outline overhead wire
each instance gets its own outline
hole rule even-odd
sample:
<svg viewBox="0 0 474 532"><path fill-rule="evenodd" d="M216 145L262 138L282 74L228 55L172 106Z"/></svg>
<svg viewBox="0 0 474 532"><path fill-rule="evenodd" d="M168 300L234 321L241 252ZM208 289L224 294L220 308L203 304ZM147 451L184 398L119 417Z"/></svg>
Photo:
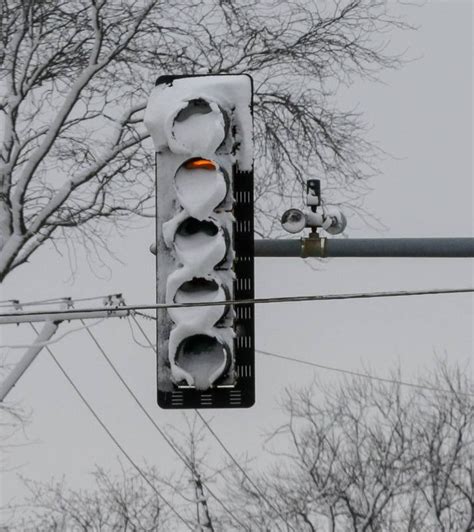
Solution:
<svg viewBox="0 0 474 532"><path fill-rule="evenodd" d="M403 381L396 379L386 378L355 371L325 365L284 355L274 353L255 348L255 351L263 355L314 367L321 369L340 373L352 376L374 380L390 384L394 384L404 386L421 389L432 392L448 394L456 394L469 397L474 397L474 393L464 392L455 392L451 390L415 383Z"/></svg>
<svg viewBox="0 0 474 532"><path fill-rule="evenodd" d="M266 356L277 358L326 370L379 381L381 382L406 386L422 389L434 392L449 393L456 393L474 398L473 393L457 392L415 383L407 382L395 379L391 379L316 363L259 349L255 349L257 352ZM105 424L96 413L69 376L52 352L48 342L44 345L55 363L81 399L108 435L133 466L158 495L186 525L189 529L193 530L189 524L157 490L109 430ZM117 376L155 427L181 460L188 466L187 460L181 454L172 442L153 420L136 396L124 380L96 339L82 319L82 325L81 330L85 328ZM142 315L142 313L134 312L132 318L152 349L156 349L135 317L135 314ZM235 460L201 414L197 412L201 419L228 454ZM215 500L219 502L222 506L237 523L242 524L225 506L215 494L206 486L209 493ZM33 330L37 333L36 327L30 323ZM153 319L153 316L145 315L145 318ZM235 461L238 467L244 472L243 468ZM249 481L255 486L251 480L246 476Z"/></svg>
<svg viewBox="0 0 474 532"><path fill-rule="evenodd" d="M141 313L134 312L131 316L132 319L135 323L151 349L156 352L156 347L150 339L136 318L135 315L140 315L141 317Z"/></svg>
<svg viewBox="0 0 474 532"><path fill-rule="evenodd" d="M276 303L314 301L357 299L469 293L474 292L474 288L460 288L458 289L444 289L338 294L261 298L257 298L211 302L174 304L134 305L122 305L115 307L108 306L103 309L109 310L128 310L133 311L132 318L152 349L156 349L135 317L137 315L147 319L156 320L156 317L139 311L141 310L204 306ZM156 489L136 463L132 459L96 413L69 376L52 352L49 346L59 341L68 334L85 328L116 375L157 430L182 461L188 466L187 460L180 452L148 413L136 396L124 380L96 339L89 328L102 322L104 318L91 325L86 325L81 318L82 327L69 331L53 341L45 342L44 345L55 363L81 399L111 439L138 472L163 501L189 529L193 530L188 523ZM447 393L454 393L453 391L410 382L387 378L325 365L267 351L256 349L262 355L311 366L321 369L374 380L436 392ZM235 464L257 490L267 503L275 509L271 504L262 494L254 483L200 413L196 411L201 420ZM0 302L0 306L30 306L66 302L67 298L54 299L21 303L11 300ZM92 312L102 309L65 309L51 312L45 311L34 311L28 314L40 315L45 314L62 314ZM243 525L212 491L206 486L209 493L226 511L237 523ZM75 302L99 300L110 296L98 296L96 297L76 299ZM474 397L473 393L455 392L465 396ZM30 346L17 346L0 346L13 348ZM36 328L31 322L31 326L37 334ZM133 335L133 329L129 321L130 327Z"/></svg>
<svg viewBox="0 0 474 532"><path fill-rule="evenodd" d="M57 343L65 337L75 332L82 330L87 327L94 327L103 322L107 318L101 318L93 323L86 326L85 324L82 326L71 329L67 331L55 339L37 343L38 342L33 342L33 344L26 344L0 345L0 349L5 348L5 349L30 348L32 345L45 347L53 344Z"/></svg>
<svg viewBox="0 0 474 532"><path fill-rule="evenodd" d="M191 472L193 472L192 468L188 460L178 449L174 443L159 426L151 416L133 391L123 378L122 376L92 332L85 326L87 332L112 370L116 376L127 390L130 395L141 410L177 456ZM244 530L248 529L223 502L209 487L209 486L203 483L209 493L221 506ZM79 320L85 325L83 319ZM150 342L146 335L143 336Z"/></svg>
<svg viewBox="0 0 474 532"><path fill-rule="evenodd" d="M112 433L101 418L96 412L92 406L87 400L47 344L46 348L54 362L84 404L109 437L130 463L144 480L156 494L186 526L191 532L195 530L189 523L164 496L160 493L138 465L131 457L115 436ZM34 325L29 323L37 335L38 332Z"/></svg>
<svg viewBox="0 0 474 532"><path fill-rule="evenodd" d="M112 312L116 310L127 311L157 310L175 308L206 307L228 305L265 304L274 303L290 303L316 301L347 300L378 298L435 295L461 294L474 293L474 287L467 288L437 289L402 291L368 292L356 293L292 296L261 298L233 299L203 302L152 304L125 305L80 309L71 309L47 311L44 310L25 313L0 313L0 318L20 316L27 314L33 316L49 315L47 316L61 315L66 316L70 314L85 313L107 310Z"/></svg>
<svg viewBox="0 0 474 532"><path fill-rule="evenodd" d="M132 314L132 318L143 336L149 345L149 346L156 354L156 348L140 324L136 319L134 315L135 314ZM221 505L227 512L228 513L236 519L231 512L227 509L226 508L219 499L217 499L218 501ZM214 499L216 497L207 485L204 484L204 485ZM237 521L241 526L243 526L241 522ZM244 526L244 528L248 528L246 527Z"/></svg>
<svg viewBox="0 0 474 532"><path fill-rule="evenodd" d="M260 490L258 486L254 483L247 473L240 465L223 443L218 437L207 422L199 412L196 408L195 413L200 417L203 423L214 436L218 442L224 449L228 455L235 464L241 471L247 479L254 487L263 499L279 514L278 510L274 507L272 505L265 496ZM152 342L133 314L132 313L132 318L149 345L149 346L156 354L156 346ZM280 517L282 517L280 513Z"/></svg>
<svg viewBox="0 0 474 532"><path fill-rule="evenodd" d="M253 487L260 496L268 505L271 509L275 511L278 516L284 521L289 529L295 531L295 529L289 524L276 506L272 503L248 474L245 470L235 458L223 442L212 428L208 421L204 417L196 408L195 412L199 418L200 418L204 425L216 440L231 460L235 465L241 472L247 480Z"/></svg>
<svg viewBox="0 0 474 532"><path fill-rule="evenodd" d="M232 454L207 421L196 408L195 412L204 425L216 440L232 461L248 481L254 488L260 496L269 506L272 509L285 521L284 517L276 507L271 502L262 491L260 488L252 479ZM132 317L143 336L148 343L151 349L153 349L156 353L156 348L133 314ZM291 530L295 529L287 523L287 527Z"/></svg>
<svg viewBox="0 0 474 532"><path fill-rule="evenodd" d="M136 338L134 330L129 316L127 316L127 323L128 323L132 338L135 344L145 349L149 349L149 345L146 345L141 342Z"/></svg>
<svg viewBox="0 0 474 532"><path fill-rule="evenodd" d="M133 311L132 310L133 314L138 315L145 318L146 319L154 321L156 321L156 315L152 315L147 313L145 313L138 311Z"/></svg>
<svg viewBox="0 0 474 532"><path fill-rule="evenodd" d="M325 370L378 381L391 384L395 384L410 387L421 389L428 391L449 394L457 393L459 395L470 397L474 397L474 393L464 392L454 392L451 390L444 389L416 383L409 382L377 376L351 370L321 364L285 355L278 354L256 348L254 351L263 355L310 366ZM132 317L142 333L150 344L152 348L154 348L136 319L133 313Z"/></svg>

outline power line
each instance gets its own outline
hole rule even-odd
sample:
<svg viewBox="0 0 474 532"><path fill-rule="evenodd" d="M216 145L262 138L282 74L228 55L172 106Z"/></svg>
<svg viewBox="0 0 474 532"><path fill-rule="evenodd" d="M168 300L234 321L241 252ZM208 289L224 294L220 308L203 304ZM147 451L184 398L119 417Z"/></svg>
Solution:
<svg viewBox="0 0 474 532"><path fill-rule="evenodd" d="M191 465L185 456L179 451L174 443L159 426L150 415L136 395L123 378L98 341L82 320L80 320L84 325L87 332L105 359L116 376L127 390L138 406L162 437L188 469L193 472ZM237 523L245 529L247 528L233 513L211 489L206 484L205 486L208 492ZM150 342L143 330L139 327L147 341ZM152 345L150 346L154 349Z"/></svg>
<svg viewBox="0 0 474 532"><path fill-rule="evenodd" d="M474 393L464 392L455 392L448 390L415 383L411 383L394 379L385 378L350 370L325 365L284 355L273 353L259 349L255 349L255 352L271 357L277 358L310 366L329 371L337 372L353 376L366 378L392 384L396 384L425 390L440 393L452 394L456 393L463 396L474 397ZM132 313L132 318L140 329L146 338L146 335L133 314ZM148 341L154 350L154 347L147 338Z"/></svg>
<svg viewBox="0 0 474 532"><path fill-rule="evenodd" d="M132 311L132 315L134 314L145 318L146 319L154 321L156 321L156 316L149 314L137 311Z"/></svg>
<svg viewBox="0 0 474 532"><path fill-rule="evenodd" d="M132 338L135 344L142 348L149 349L150 347L151 346L142 343L136 338L134 329L133 328L130 318L131 317L127 317L127 323L128 323Z"/></svg>
<svg viewBox="0 0 474 532"><path fill-rule="evenodd" d="M0 313L0 318L23 316L26 314L33 316L39 316L44 315L53 316L57 315L66 316L70 314L95 312L104 310L111 311L119 310L123 311L156 310L175 308L208 307L213 306L235 305L258 304L281 303L288 303L318 301L367 299L374 298L418 296L474 293L474 288L455 288L453 289L437 289L402 291L392 291L378 292L335 294L261 298L240 299L238 300L233 299L209 302L178 303L166 304L146 304L130 305L110 306L97 308L73 309L46 311L34 311L26 313Z"/></svg>
<svg viewBox="0 0 474 532"><path fill-rule="evenodd" d="M139 329L141 333L146 340L149 345L149 346L156 354L156 348L138 321L134 315L139 313L132 313L131 317ZM142 315L141 313L138 315Z"/></svg>
<svg viewBox="0 0 474 532"><path fill-rule="evenodd" d="M470 397L474 397L474 393L464 392L453 392L455 391L420 384L407 382L395 379L380 377L368 374L320 364L284 355L277 354L255 348L255 352L268 356L302 364L326 370L363 378L380 381L386 383L399 385L416 388L438 393L455 394Z"/></svg>
<svg viewBox="0 0 474 532"><path fill-rule="evenodd" d="M209 487L210 486L204 485L210 494L222 507L234 520L246 529L248 528L239 520L236 517L213 492ZM139 323L136 319L134 315L132 315L132 318L152 350L156 352L156 348L155 347L146 333ZM184 462L191 471L192 471L186 459Z"/></svg>
<svg viewBox="0 0 474 532"><path fill-rule="evenodd" d="M186 459L175 446L165 433L154 420L145 408L139 399L124 379L96 338L86 325L84 324L83 320L81 320L87 332L114 373L126 389L137 405L172 449L180 459L186 464L189 462Z"/></svg>
<svg viewBox="0 0 474 532"><path fill-rule="evenodd" d="M245 470L239 463L225 445L215 432L207 421L196 408L195 412L209 431L213 436L229 457L242 473L249 482L255 489L265 502L285 521L285 519L278 510L269 500L259 487L251 478ZM136 319L132 314L132 318L151 348L156 352L156 348L155 347L145 332ZM290 530L294 530L291 526Z"/></svg>
<svg viewBox="0 0 474 532"><path fill-rule="evenodd" d="M200 412L196 408L195 412L201 420L205 426L213 436L232 461L242 473L248 481L254 488L260 496L269 506L272 509L285 521L285 518L276 507L272 503L261 490L258 485L254 482L245 470L235 458L207 421ZM295 529L288 523L286 523L288 528L294 531Z"/></svg>
<svg viewBox="0 0 474 532"><path fill-rule="evenodd" d="M455 392L448 390L415 383L411 383L394 379L390 379L376 376L354 371L328 366L305 360L292 357L285 355L281 355L258 349L254 350L263 355L303 364L322 369L365 378L376 380L387 383L395 384L422 389L430 391L450 394L455 393L465 396L474 397L474 394L466 392ZM132 317L142 332L143 330L132 313ZM154 319L149 315L145 316L150 319ZM133 314L143 315L137 312Z"/></svg>
<svg viewBox="0 0 474 532"><path fill-rule="evenodd" d="M55 356L47 344L46 348L52 358L52 359L74 390L93 416L117 447L123 454L139 474L158 496L188 528L192 532L194 529L187 521L161 493L155 487L137 464L126 451L99 416L94 409L81 392L76 385L59 361ZM31 322L31 326L37 335L39 333Z"/></svg>
<svg viewBox="0 0 474 532"><path fill-rule="evenodd" d="M57 343L65 337L72 333L79 331L86 328L86 325L82 325L84 326L74 328L66 332L53 340L49 340L45 342L33 342L33 344L26 344L4 345L0 345L0 348L10 349L25 348L29 348L33 345L45 347L53 344ZM106 318L102 318L87 326L88 327L94 327L99 324L103 322Z"/></svg>

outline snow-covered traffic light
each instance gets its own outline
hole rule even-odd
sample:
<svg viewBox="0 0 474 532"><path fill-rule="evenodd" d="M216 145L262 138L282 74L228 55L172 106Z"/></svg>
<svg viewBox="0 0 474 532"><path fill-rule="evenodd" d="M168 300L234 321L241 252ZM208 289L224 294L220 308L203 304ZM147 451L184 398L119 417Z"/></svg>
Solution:
<svg viewBox="0 0 474 532"><path fill-rule="evenodd" d="M234 305L225 301L254 298L253 250L253 156L252 121L252 79L246 75L210 75L206 76L163 76L159 78L149 100L145 116L145 124L154 142L156 153L156 188L157 226L156 230L157 302L175 306L157 312L158 404L164 408L235 407L250 407L255 401L254 370L254 304Z"/></svg>

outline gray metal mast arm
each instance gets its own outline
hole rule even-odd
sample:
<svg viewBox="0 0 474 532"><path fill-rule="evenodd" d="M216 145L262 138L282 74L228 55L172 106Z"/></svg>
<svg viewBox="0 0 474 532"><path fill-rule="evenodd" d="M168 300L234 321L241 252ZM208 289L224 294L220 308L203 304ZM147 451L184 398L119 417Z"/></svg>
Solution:
<svg viewBox="0 0 474 532"><path fill-rule="evenodd" d="M262 257L366 257L448 257L470 258L474 257L474 238L383 238L361 239L330 239L311 236L303 239L283 239L255 240L255 257Z"/></svg>

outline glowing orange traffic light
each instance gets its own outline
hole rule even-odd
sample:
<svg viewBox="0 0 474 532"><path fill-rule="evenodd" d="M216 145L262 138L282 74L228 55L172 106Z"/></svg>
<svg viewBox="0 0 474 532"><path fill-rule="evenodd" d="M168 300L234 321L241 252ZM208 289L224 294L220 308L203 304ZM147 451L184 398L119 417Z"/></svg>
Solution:
<svg viewBox="0 0 474 532"><path fill-rule="evenodd" d="M198 158L194 158L196 159L191 159L187 161L184 165L185 168L190 170L193 169L216 170L217 166L213 161L206 159Z"/></svg>

